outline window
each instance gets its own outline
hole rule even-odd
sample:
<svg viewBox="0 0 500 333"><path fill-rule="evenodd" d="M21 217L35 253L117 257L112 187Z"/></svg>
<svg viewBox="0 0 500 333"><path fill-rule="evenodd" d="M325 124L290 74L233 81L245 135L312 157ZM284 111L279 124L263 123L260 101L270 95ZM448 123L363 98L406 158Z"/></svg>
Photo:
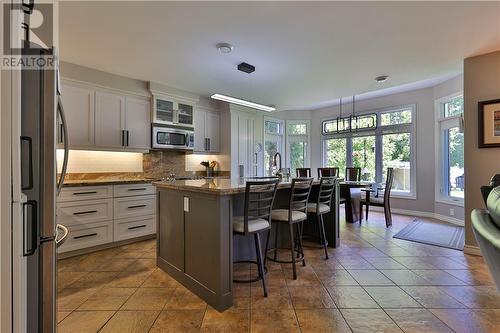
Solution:
<svg viewBox="0 0 500 333"><path fill-rule="evenodd" d="M414 197L415 179L414 160L415 156L414 137L414 113L416 108L412 105L395 108L385 109L358 116L358 123L364 127L363 122L369 127L375 120L379 126L375 129L342 133L336 133L336 119L326 120L322 123L323 137L323 166L332 167L339 167L340 177L344 176L346 166L362 167L362 179L381 183L385 183L388 167L394 168L394 177L392 193L402 196Z"/></svg>
<svg viewBox="0 0 500 333"><path fill-rule="evenodd" d="M283 156L283 149L284 125L283 121L274 119L266 118L264 121L264 136L265 136L264 140L265 144L264 151L264 170L266 176L272 176L272 164L274 155L278 152Z"/></svg>
<svg viewBox="0 0 500 333"><path fill-rule="evenodd" d="M296 173L296 168L309 166L309 129L310 125L309 121L300 121L295 120L291 121L287 121L287 127L286 131L287 139L287 164L290 168L291 174L293 177Z"/></svg>
<svg viewBox="0 0 500 333"><path fill-rule="evenodd" d="M464 197L464 136L462 132L461 127L463 108L463 96L459 95L446 98L438 101L437 106L438 138L439 136L437 151L438 152L437 165L437 183L438 201L447 201L456 202L462 204Z"/></svg>

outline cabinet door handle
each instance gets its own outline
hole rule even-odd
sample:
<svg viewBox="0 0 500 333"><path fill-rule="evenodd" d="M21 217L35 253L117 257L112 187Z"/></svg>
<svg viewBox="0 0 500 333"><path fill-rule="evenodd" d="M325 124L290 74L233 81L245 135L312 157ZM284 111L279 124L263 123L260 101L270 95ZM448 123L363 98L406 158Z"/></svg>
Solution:
<svg viewBox="0 0 500 333"><path fill-rule="evenodd" d="M122 146L126 146L125 132L127 131L123 130L122 131Z"/></svg>
<svg viewBox="0 0 500 333"><path fill-rule="evenodd" d="M89 234L78 236L73 237L73 239L78 239L90 237L95 236L98 234L96 233L93 233Z"/></svg>
<svg viewBox="0 0 500 333"><path fill-rule="evenodd" d="M88 214L97 213L97 210L92 210L90 211L74 212L73 215L81 215Z"/></svg>
<svg viewBox="0 0 500 333"><path fill-rule="evenodd" d="M147 189L145 188L130 188L126 190L130 191L142 191Z"/></svg>
<svg viewBox="0 0 500 333"><path fill-rule="evenodd" d="M208 144L208 151L211 151L211 143L210 138L207 138Z"/></svg>
<svg viewBox="0 0 500 333"><path fill-rule="evenodd" d="M84 195L93 194L97 194L97 191L88 191L86 192L74 192L73 195Z"/></svg>
<svg viewBox="0 0 500 333"><path fill-rule="evenodd" d="M129 144L129 138L130 134L129 136L129 130L126 130L126 145L128 148Z"/></svg>
<svg viewBox="0 0 500 333"><path fill-rule="evenodd" d="M128 230L132 230L146 227L146 225L140 225L136 226L128 227Z"/></svg>
<svg viewBox="0 0 500 333"><path fill-rule="evenodd" d="M144 204L143 205L139 205L129 206L126 208L130 209L139 208L143 208L147 206Z"/></svg>

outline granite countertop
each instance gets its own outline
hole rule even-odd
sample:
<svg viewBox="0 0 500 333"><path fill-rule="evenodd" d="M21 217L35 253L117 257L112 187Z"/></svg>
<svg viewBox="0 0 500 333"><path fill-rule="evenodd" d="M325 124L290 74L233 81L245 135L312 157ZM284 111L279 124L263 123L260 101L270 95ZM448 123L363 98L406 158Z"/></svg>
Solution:
<svg viewBox="0 0 500 333"><path fill-rule="evenodd" d="M254 178L232 178L230 179L216 179L194 180L157 181L153 182L153 185L162 188L187 191L220 195L231 195L245 192L246 180L257 180ZM291 185L291 181L281 181L278 186L278 188L289 188ZM314 184L318 184L320 182L315 179Z"/></svg>
<svg viewBox="0 0 500 333"><path fill-rule="evenodd" d="M133 184L147 183L151 183L158 179L138 178L111 178L107 179L82 179L64 180L64 187L88 186L105 185Z"/></svg>

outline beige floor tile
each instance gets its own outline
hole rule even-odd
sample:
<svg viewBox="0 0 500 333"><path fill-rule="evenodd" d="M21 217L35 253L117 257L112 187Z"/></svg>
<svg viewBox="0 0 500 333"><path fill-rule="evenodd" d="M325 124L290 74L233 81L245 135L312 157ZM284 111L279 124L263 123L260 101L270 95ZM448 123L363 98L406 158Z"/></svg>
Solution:
<svg viewBox="0 0 500 333"><path fill-rule="evenodd" d="M164 308L166 310L203 310L208 306L205 302L196 295L183 287L177 287L167 301Z"/></svg>
<svg viewBox="0 0 500 333"><path fill-rule="evenodd" d="M156 259L157 255L157 252L156 247L150 249L145 251L141 256L141 258L147 258Z"/></svg>
<svg viewBox="0 0 500 333"><path fill-rule="evenodd" d="M374 269L373 265L372 265L365 259L359 256L355 255L353 256L338 257L337 259L344 268L348 270L353 269Z"/></svg>
<svg viewBox="0 0 500 333"><path fill-rule="evenodd" d="M57 323L59 323L68 316L71 312L72 311L57 311L56 318Z"/></svg>
<svg viewBox="0 0 500 333"><path fill-rule="evenodd" d="M396 284L399 285L431 285L432 283L420 276L413 272L409 270L380 270L381 272Z"/></svg>
<svg viewBox="0 0 500 333"><path fill-rule="evenodd" d="M113 315L115 311L74 311L62 321L57 325L57 332L60 333L95 333L99 331Z"/></svg>
<svg viewBox="0 0 500 333"><path fill-rule="evenodd" d="M133 264L128 266L125 271L137 271L135 272L142 271L149 271L157 268L156 263L156 259L153 259L141 258L136 260Z"/></svg>
<svg viewBox="0 0 500 333"><path fill-rule="evenodd" d="M285 276L282 270L276 270L272 271L268 271L266 275L266 281L268 286L277 287L286 287L286 283ZM262 281L257 281L252 283L252 287L255 287L262 286ZM252 277L257 277L257 272L252 272Z"/></svg>
<svg viewBox="0 0 500 333"><path fill-rule="evenodd" d="M406 267L399 263L395 260L393 258L387 257L369 257L365 259L373 266L377 269L385 269L389 270L398 269L406 269Z"/></svg>
<svg viewBox="0 0 500 333"><path fill-rule="evenodd" d="M397 286L388 286L386 287L365 287L366 292L383 308L418 308L422 306L417 302L410 296Z"/></svg>
<svg viewBox="0 0 500 333"><path fill-rule="evenodd" d="M120 273L110 282L109 282L107 286L112 287L135 288L141 286L146 279L152 274L153 270L148 271L142 271L138 272L128 271L124 271Z"/></svg>
<svg viewBox="0 0 500 333"><path fill-rule="evenodd" d="M288 287L294 308L297 309L312 309L331 308L335 308L335 304L326 290L322 287Z"/></svg>
<svg viewBox="0 0 500 333"><path fill-rule="evenodd" d="M250 297L251 293L251 286L248 284L243 284L233 283L233 296L236 297Z"/></svg>
<svg viewBox="0 0 500 333"><path fill-rule="evenodd" d="M338 308L379 308L379 306L362 287L350 286L340 286L336 287L331 287L327 288L328 291L335 303Z"/></svg>
<svg viewBox="0 0 500 333"><path fill-rule="evenodd" d="M436 269L437 267L421 259L421 257L410 256L408 257L404 256L406 257L398 257L394 258L397 262L401 263L404 266L409 269Z"/></svg>
<svg viewBox="0 0 500 333"><path fill-rule="evenodd" d="M223 312L220 312L210 307L209 307L206 312L203 320L200 332L248 332L249 328L250 310L230 309Z"/></svg>
<svg viewBox="0 0 500 333"><path fill-rule="evenodd" d="M417 301L426 308L465 308L466 306L459 302L455 299L447 294L438 287L432 286L400 286L403 290Z"/></svg>
<svg viewBox="0 0 500 333"><path fill-rule="evenodd" d="M99 332L102 333L145 333L149 331L157 317L160 311L118 311L106 324Z"/></svg>
<svg viewBox="0 0 500 333"><path fill-rule="evenodd" d="M292 309L283 309L264 309L252 310L251 323L251 328L250 332L255 333L263 333L272 332L277 333L284 332L282 333L300 332L295 313Z"/></svg>
<svg viewBox="0 0 500 333"><path fill-rule="evenodd" d="M68 286L68 288L99 288L104 286L113 280L118 274L118 272L97 272L91 271L93 272L89 272L75 282Z"/></svg>
<svg viewBox="0 0 500 333"><path fill-rule="evenodd" d="M87 272L68 272L62 271L57 273L57 290L61 290L67 287L73 283L77 281L87 274Z"/></svg>
<svg viewBox="0 0 500 333"><path fill-rule="evenodd" d="M377 270L347 270L359 284L363 286L374 286L391 285L395 284L390 280L387 277Z"/></svg>
<svg viewBox="0 0 500 333"><path fill-rule="evenodd" d="M440 288L445 291L445 292L470 308L483 308L500 309L500 294L495 287L485 286L447 286Z"/></svg>
<svg viewBox="0 0 500 333"><path fill-rule="evenodd" d="M468 309L430 309L431 312L453 330L458 333L495 333L499 332L498 323L500 319L498 316L500 316L499 310L484 310L486 312L478 312ZM497 316L496 320L491 317ZM492 314L489 315L488 311Z"/></svg>
<svg viewBox="0 0 500 333"><path fill-rule="evenodd" d="M337 333L352 332L343 318L339 310L335 309L313 309L311 310L296 310L296 314L298 319L300 328L302 333L317 333L324 332Z"/></svg>
<svg viewBox="0 0 500 333"><path fill-rule="evenodd" d="M127 269L127 267L131 266L138 259L129 259L111 258L100 266L94 269L94 271L116 272L119 272Z"/></svg>
<svg viewBox="0 0 500 333"><path fill-rule="evenodd" d="M142 287L166 287L173 288L179 286L179 283L176 281L160 268L157 268L148 277L141 286Z"/></svg>
<svg viewBox="0 0 500 333"><path fill-rule="evenodd" d="M304 267L298 264L297 267L297 278L295 281L293 278L293 272L290 266L284 269L284 273L287 285L290 287L297 286L321 286L321 283L318 278L316 274L312 268L308 266Z"/></svg>
<svg viewBox="0 0 500 333"><path fill-rule="evenodd" d="M62 290L57 293L57 311L72 311L76 309L91 296L99 290L94 288L72 289L67 288Z"/></svg>
<svg viewBox="0 0 500 333"><path fill-rule="evenodd" d="M423 332L442 333L454 333L449 327L427 310L423 309L387 309L386 312L405 333L419 333Z"/></svg>
<svg viewBox="0 0 500 333"><path fill-rule="evenodd" d="M354 333L365 333L382 332L386 333L399 332L403 332L382 309L342 309L340 310L348 324Z"/></svg>
<svg viewBox="0 0 500 333"><path fill-rule="evenodd" d="M444 271L440 270L413 270L413 272L419 275L427 280L434 285L466 285L466 283L462 281L450 274Z"/></svg>
<svg viewBox="0 0 500 333"><path fill-rule="evenodd" d="M355 286L359 285L353 277L345 270L335 270L329 271L326 270L317 272L316 273L320 281L325 287L344 286Z"/></svg>
<svg viewBox="0 0 500 333"><path fill-rule="evenodd" d="M126 302L121 308L121 310L162 310L169 299L172 295L175 289L173 288L138 288L135 292Z"/></svg>
<svg viewBox="0 0 500 333"><path fill-rule="evenodd" d="M261 288L251 288L251 309L288 309L292 307L291 299L287 288L281 287L268 287L268 297L264 297L263 293Z"/></svg>
<svg viewBox="0 0 500 333"><path fill-rule="evenodd" d="M463 281L469 285L494 285L494 282L489 271L485 270L472 270L462 269L460 270L455 269L451 270L445 270L446 272Z"/></svg>
<svg viewBox="0 0 500 333"><path fill-rule="evenodd" d="M443 270L448 269L452 270L457 269L464 269L468 268L464 265L448 257L433 256L430 256L426 257L422 257L423 260L435 266L435 267Z"/></svg>
<svg viewBox="0 0 500 333"><path fill-rule="evenodd" d="M119 310L120 308L134 292L137 289L133 288L117 288L105 287L100 290L85 301L77 310Z"/></svg>
<svg viewBox="0 0 500 333"><path fill-rule="evenodd" d="M195 333L199 332L205 312L204 310L166 310L161 312L151 328L150 333Z"/></svg>

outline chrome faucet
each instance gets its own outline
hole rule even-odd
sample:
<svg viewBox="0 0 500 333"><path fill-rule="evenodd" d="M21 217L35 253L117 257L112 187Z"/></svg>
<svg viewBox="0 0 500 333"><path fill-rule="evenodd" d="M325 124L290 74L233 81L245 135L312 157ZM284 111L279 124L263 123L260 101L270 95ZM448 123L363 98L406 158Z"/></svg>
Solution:
<svg viewBox="0 0 500 333"><path fill-rule="evenodd" d="M281 170L282 168L282 158L280 153L278 152L276 152L273 157L273 165L272 163L273 170L273 174L281 178L282 176ZM279 169L278 166L278 160L279 162Z"/></svg>

